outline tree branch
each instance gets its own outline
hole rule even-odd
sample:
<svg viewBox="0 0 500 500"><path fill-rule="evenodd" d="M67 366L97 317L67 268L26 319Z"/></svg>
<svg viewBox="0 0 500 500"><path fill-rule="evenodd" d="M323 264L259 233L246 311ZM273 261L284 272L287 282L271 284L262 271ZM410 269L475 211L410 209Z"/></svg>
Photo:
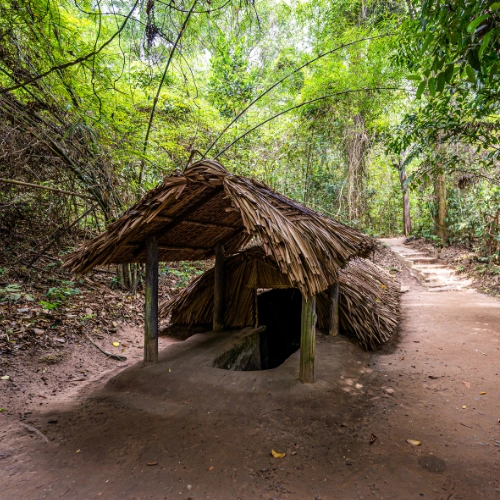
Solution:
<svg viewBox="0 0 500 500"><path fill-rule="evenodd" d="M94 197L88 195L59 189L40 185L38 184L30 183L9 179L0 178L0 182L5 183L12 184L44 190L75 196L86 199L94 200Z"/></svg>
<svg viewBox="0 0 500 500"><path fill-rule="evenodd" d="M354 93L373 91L390 90L401 90L406 91L408 90L396 87L377 87L373 88L365 88L348 90L322 96L299 104L291 107L272 116L264 121L259 123L239 136L234 140L214 157L215 160L237 142L258 128L275 119L289 112L306 105L322 100L349 94Z"/></svg>
<svg viewBox="0 0 500 500"><path fill-rule="evenodd" d="M242 116L247 112L250 107L251 107L263 97L284 81L304 68L326 56L342 49L362 42L384 37L394 36L391 33L368 37L344 44L321 54L298 67L270 86L253 100L241 111L238 114L218 135L205 152L203 156L206 157L213 147L232 125Z"/></svg>
<svg viewBox="0 0 500 500"><path fill-rule="evenodd" d="M59 71L83 62L97 55L117 37L122 32L137 6L140 0L137 0L129 13L126 17L118 31L109 39L97 49L86 55L69 62L60 65L54 66L42 73L23 82L7 88L0 89L0 95L24 87L37 81L45 77L55 71Z"/></svg>
<svg viewBox="0 0 500 500"><path fill-rule="evenodd" d="M193 4L185 19L172 48L170 52L168 60L159 85L154 99L153 104L143 145L143 156L146 152L155 112L160 93L175 51L179 42L182 37L189 20L193 12L198 0L194 0ZM139 185L141 185L144 168L144 159L141 163L141 167L139 175Z"/></svg>

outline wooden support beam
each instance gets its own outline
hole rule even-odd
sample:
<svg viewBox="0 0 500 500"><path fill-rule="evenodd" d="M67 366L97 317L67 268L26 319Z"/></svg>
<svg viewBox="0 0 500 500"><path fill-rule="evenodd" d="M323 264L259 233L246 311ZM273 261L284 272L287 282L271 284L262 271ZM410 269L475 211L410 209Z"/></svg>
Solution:
<svg viewBox="0 0 500 500"><path fill-rule="evenodd" d="M214 287L214 305L213 328L214 331L218 331L223 330L224 326L225 306L225 283L224 260L224 246L219 243L215 247L215 264Z"/></svg>
<svg viewBox="0 0 500 500"><path fill-rule="evenodd" d="M149 237L146 241L146 271L145 294L145 325L144 348L144 364L156 363L158 360L158 246L155 237Z"/></svg>
<svg viewBox="0 0 500 500"><path fill-rule="evenodd" d="M236 226L220 223L216 223L186 219L182 222L185 224L191 225L199 227L205 227L217 229L223 228L226 229L236 229ZM159 221L170 222L174 220L174 217L160 215L155 217L155 220Z"/></svg>
<svg viewBox="0 0 500 500"><path fill-rule="evenodd" d="M302 302L301 333L300 360L300 364L299 379L304 383L314 383L314 377L315 354L316 340L316 323L317 319L316 310L316 297L313 296L307 299L303 297Z"/></svg>
<svg viewBox="0 0 500 500"><path fill-rule="evenodd" d="M337 336L339 333L339 283L338 281L329 288L329 335L333 336Z"/></svg>

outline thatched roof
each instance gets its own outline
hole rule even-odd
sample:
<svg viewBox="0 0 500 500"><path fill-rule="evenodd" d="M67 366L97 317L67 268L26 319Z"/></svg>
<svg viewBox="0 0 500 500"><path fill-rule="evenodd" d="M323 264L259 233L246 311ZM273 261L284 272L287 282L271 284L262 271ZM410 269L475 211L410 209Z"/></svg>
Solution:
<svg viewBox="0 0 500 500"><path fill-rule="evenodd" d="M341 331L348 335L356 337L364 348L375 348L381 343L387 341L396 328L399 320L400 289L398 284L390 274L366 259L354 259L339 273L340 291L339 307ZM253 325L255 316L255 289L278 288L295 288L287 276L280 271L277 265L261 248L254 247L229 257L226 263L226 301L225 324L229 327L241 327ZM211 324L213 316L214 268L212 268L192 281L182 292L173 299L162 304L159 313L160 317L166 318L171 315L171 324L189 326ZM328 294L324 292L318 295L317 304L318 326L322 329L328 329L329 315Z"/></svg>
<svg viewBox="0 0 500 500"><path fill-rule="evenodd" d="M158 240L160 261L199 260L213 257L215 244L222 243L227 254L235 253L254 237L259 241L267 255L271 256L282 272L286 273L293 284L308 296L324 290L335 281L339 269L351 258L369 252L373 246L372 240L361 233L338 222L315 212L273 191L262 183L229 173L221 164L211 160L202 160L188 167L183 173L166 177L164 181L108 227L107 231L89 242L67 257L65 266L78 273L85 273L95 266L113 263L145 262L145 239L153 234Z"/></svg>

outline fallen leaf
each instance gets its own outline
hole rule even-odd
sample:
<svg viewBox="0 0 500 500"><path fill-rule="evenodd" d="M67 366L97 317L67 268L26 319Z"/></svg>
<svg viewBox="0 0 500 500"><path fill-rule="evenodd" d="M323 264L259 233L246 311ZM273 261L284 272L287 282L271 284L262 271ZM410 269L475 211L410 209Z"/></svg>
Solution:
<svg viewBox="0 0 500 500"><path fill-rule="evenodd" d="M370 446L371 445L377 440L377 438L372 432L369 442Z"/></svg>
<svg viewBox="0 0 500 500"><path fill-rule="evenodd" d="M421 442L417 440L409 439L407 439L407 442L413 446L420 446L421 444Z"/></svg>
<svg viewBox="0 0 500 500"><path fill-rule="evenodd" d="M212 466L209 468L209 471L215 470L213 469L216 467Z"/></svg>
<svg viewBox="0 0 500 500"><path fill-rule="evenodd" d="M115 347L121 346L120 345L120 343L118 342L114 342L111 344Z"/></svg>
<svg viewBox="0 0 500 500"><path fill-rule="evenodd" d="M480 394L480 395L484 395L487 393L485 391L481 391Z"/></svg>
<svg viewBox="0 0 500 500"><path fill-rule="evenodd" d="M7 375L3 375L5 376L0 377L1 380L8 380L11 378Z"/></svg>
<svg viewBox="0 0 500 500"><path fill-rule="evenodd" d="M147 465L150 466L154 466L158 464L158 462L157 461L153 461L151 462L147 462L146 466Z"/></svg>
<svg viewBox="0 0 500 500"><path fill-rule="evenodd" d="M470 388L470 383L463 381L461 382L468 388Z"/></svg>
<svg viewBox="0 0 500 500"><path fill-rule="evenodd" d="M80 453L81 451L79 448L76 452L76 453Z"/></svg>
<svg viewBox="0 0 500 500"><path fill-rule="evenodd" d="M169 373L172 372L171 368L169 368L168 371Z"/></svg>
<svg viewBox="0 0 500 500"><path fill-rule="evenodd" d="M2 413L6 411L6 408L0 408L0 413Z"/></svg>
<svg viewBox="0 0 500 500"><path fill-rule="evenodd" d="M466 405L462 405L462 408L465 409L468 407Z"/></svg>
<svg viewBox="0 0 500 500"><path fill-rule="evenodd" d="M437 376L433 376L431 375L427 378L432 379L434 380L440 378Z"/></svg>
<svg viewBox="0 0 500 500"><path fill-rule="evenodd" d="M272 456L277 459L279 459L284 458L286 454L285 453L281 453L277 452L273 449L271 451Z"/></svg>

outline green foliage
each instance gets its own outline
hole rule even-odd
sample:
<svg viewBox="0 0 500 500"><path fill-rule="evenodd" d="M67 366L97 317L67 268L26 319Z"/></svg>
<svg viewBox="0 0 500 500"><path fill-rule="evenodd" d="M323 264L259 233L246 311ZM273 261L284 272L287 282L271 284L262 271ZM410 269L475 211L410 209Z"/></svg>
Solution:
<svg viewBox="0 0 500 500"><path fill-rule="evenodd" d="M46 293L46 297L50 300L45 301L45 300L40 301L40 305L45 309L52 310L56 309L68 301L71 296L75 295L79 295L81 293L80 289L74 288L75 283L71 282L63 282L63 286L55 287L50 288Z"/></svg>
<svg viewBox="0 0 500 500"><path fill-rule="evenodd" d="M169 266L165 266L162 270L162 274L166 276L169 274L175 276L176 280L175 287L178 288L185 288L192 278L203 274L203 270L199 268L200 263L181 262L174 268Z"/></svg>
<svg viewBox="0 0 500 500"><path fill-rule="evenodd" d="M21 301L25 301L32 302L34 299L32 295L24 293L21 285L15 284L9 284L4 287L0 289L0 303L5 302L13 303Z"/></svg>

